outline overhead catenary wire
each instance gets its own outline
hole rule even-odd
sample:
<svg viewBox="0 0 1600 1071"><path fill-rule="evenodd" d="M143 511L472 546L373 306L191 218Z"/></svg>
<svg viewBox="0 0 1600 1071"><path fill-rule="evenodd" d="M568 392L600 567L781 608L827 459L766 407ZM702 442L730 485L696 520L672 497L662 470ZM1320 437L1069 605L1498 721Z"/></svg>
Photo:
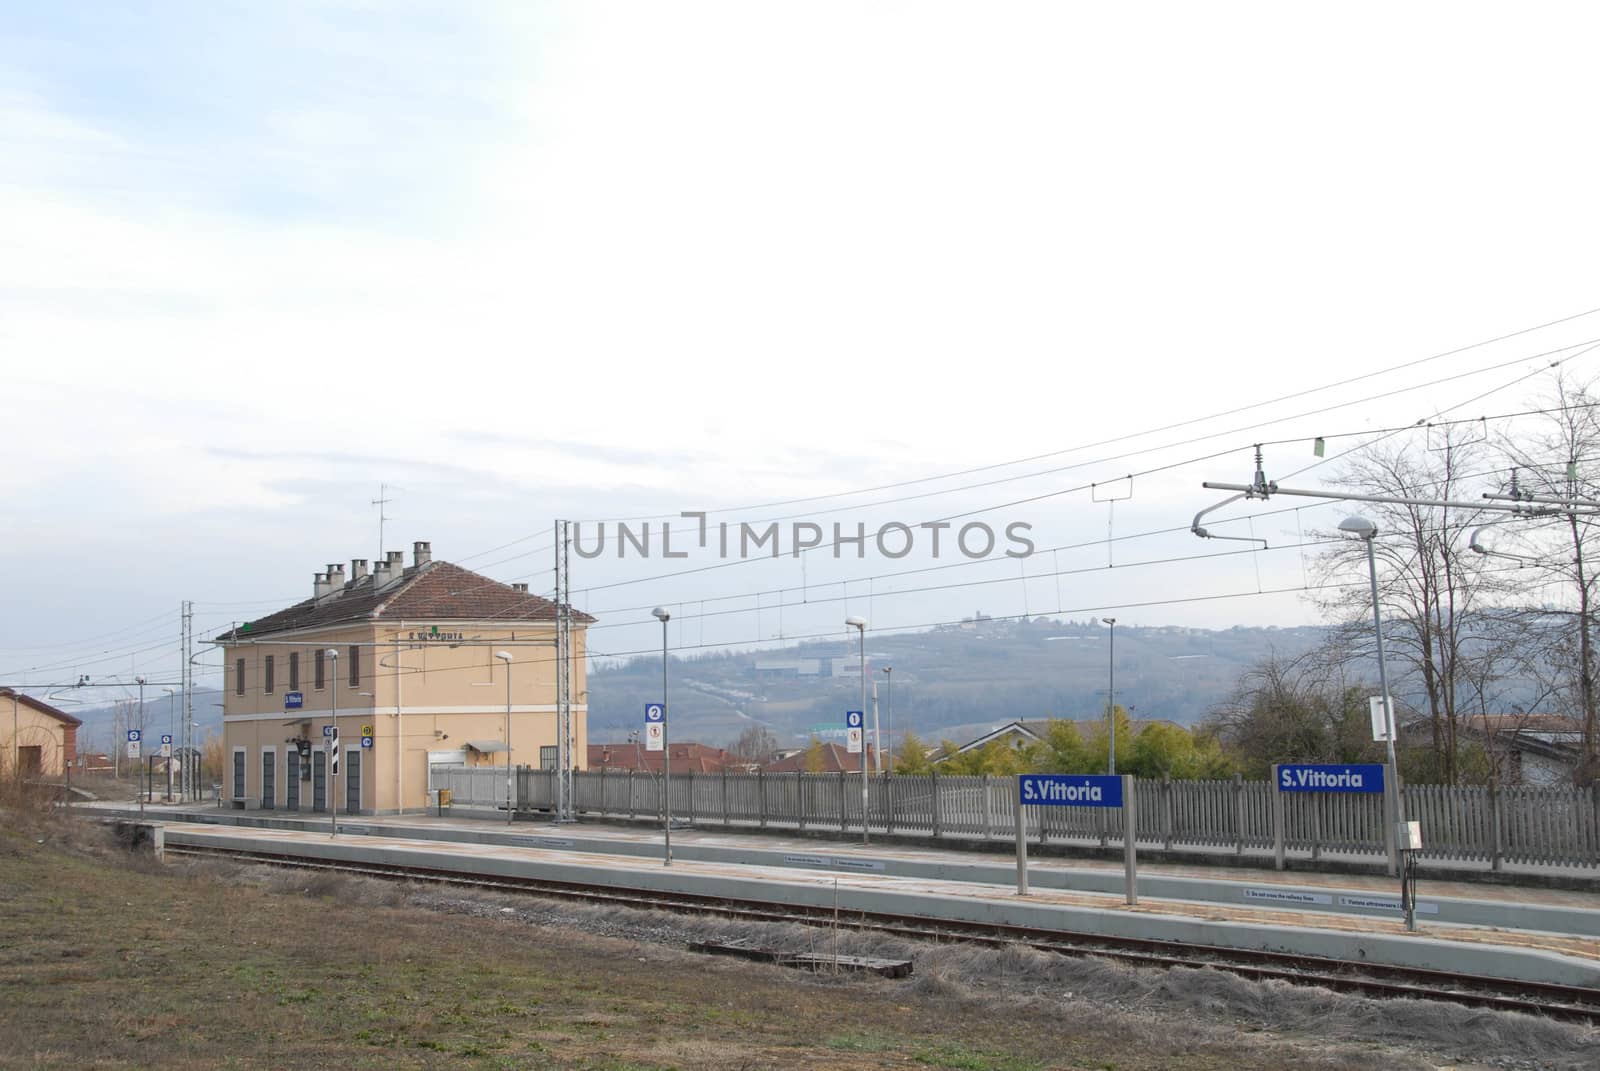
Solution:
<svg viewBox="0 0 1600 1071"><path fill-rule="evenodd" d="M986 471L991 471L1048 457L1058 456L1080 450L1113 443L1127 441L1168 430L1200 424L1208 421L1297 398L1309 396L1329 390L1426 364L1432 361L1524 335L1549 327L1576 320L1600 312L1600 309L1591 309L1544 323L1437 354L1355 376L1329 384L1294 392L1261 402L1257 402L1201 417L1192 418L1139 432L1133 432L1092 443L1082 445L992 464L911 480L842 492L831 495L815 496L799 499L788 499L773 503L767 503L760 507L742 507L752 509L810 501L822 501L830 498L845 497L899 487L910 486ZM1567 351L1590 343L1596 340L1586 340L1582 342L1547 350L1537 354L1515 358L1513 360L1489 365L1433 380L1426 383L1413 385L1384 392L1353 401L1340 403L1320 409L1281 418L1252 427L1260 427L1330 411L1401 394L1491 371L1522 361ZM1048 475L1072 467L1083 467L1094 464L1103 464L1115 459L1098 459L1080 463L1074 466L1063 466L1058 469L1044 470L1040 472L1021 474L994 481L954 488L946 489L923 496L912 497L931 497L935 494L952 494L982 486L1033 478ZM952 515L949 519L959 519L980 512L986 512L1071 492L1082 487L1024 499L1020 499L990 507L984 510ZM545 529L476 553L460 560L471 560L536 538L550 530ZM1177 443L1171 443L1147 448L1130 453L1135 454L1154 452L1163 449L1171 449L1187 443L1201 440L1184 440ZM96 656L99 661L77 660L87 664L98 664L115 656L107 653ZM623 583L643 583L677 574L663 574L657 577L641 578ZM547 546L523 554L515 555L502 561L509 561L549 549ZM121 654L135 654L146 653L152 649L159 649L159 647L133 651L123 650ZM706 512L724 513L736 511L732 506ZM52 645L49 649L55 649L60 646L69 646L81 641L67 641L59 645ZM220 603L201 603L207 606L234 605L250 605L245 603L228 604ZM1202 439L1219 437L1229 433L1221 432L1201 437ZM137 626L128 626L122 630L116 630L106 635L116 635ZM884 503L868 503L854 508L863 508ZM1496 391L1491 391L1477 397L1486 397ZM258 604L265 604L273 600L261 600ZM739 562L723 563L728 565L743 564ZM1470 404L1473 399L1459 404ZM903 498L890 501L903 501L908 499ZM490 563L489 567L503 562ZM748 559L753 562L764 559ZM768 523L766 520L755 523ZM1282 440L1286 442L1295 440ZM1529 412L1541 412L1537 410Z"/></svg>

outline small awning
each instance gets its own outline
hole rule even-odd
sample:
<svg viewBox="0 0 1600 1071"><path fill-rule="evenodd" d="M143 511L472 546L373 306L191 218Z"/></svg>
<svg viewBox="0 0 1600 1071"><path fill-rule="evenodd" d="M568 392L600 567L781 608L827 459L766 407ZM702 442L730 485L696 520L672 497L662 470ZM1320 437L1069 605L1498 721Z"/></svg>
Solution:
<svg viewBox="0 0 1600 1071"><path fill-rule="evenodd" d="M490 754L507 751L508 747L504 742L496 740L473 740L465 742L467 748L481 753Z"/></svg>

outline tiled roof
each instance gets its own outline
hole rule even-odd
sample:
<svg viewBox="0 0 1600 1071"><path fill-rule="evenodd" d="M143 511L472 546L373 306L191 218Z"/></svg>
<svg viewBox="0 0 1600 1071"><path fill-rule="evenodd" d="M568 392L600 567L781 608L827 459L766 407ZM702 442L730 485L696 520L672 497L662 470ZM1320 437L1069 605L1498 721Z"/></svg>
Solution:
<svg viewBox="0 0 1600 1071"><path fill-rule="evenodd" d="M830 741L821 745L821 772L836 773L860 773L862 766L862 755L852 754L843 746ZM770 773L810 772L807 765L809 747L766 766L763 771ZM869 773L876 770L876 754L869 743L866 748L866 767Z"/></svg>
<svg viewBox="0 0 1600 1071"><path fill-rule="evenodd" d="M318 599L312 598L241 626L238 634L252 636L370 620L446 621L554 622L557 604L540 596L518 590L445 561L431 561L407 570L400 580L375 591L375 578L371 574L345 584L338 592ZM596 619L576 610L572 615L573 624L587 625Z"/></svg>
<svg viewBox="0 0 1600 1071"><path fill-rule="evenodd" d="M645 750L641 743L588 744L588 767L591 771L603 769L618 770L646 770L658 774L663 768L662 753ZM673 773L715 774L732 767L736 773L744 764L744 760L721 749L693 742L670 744Z"/></svg>

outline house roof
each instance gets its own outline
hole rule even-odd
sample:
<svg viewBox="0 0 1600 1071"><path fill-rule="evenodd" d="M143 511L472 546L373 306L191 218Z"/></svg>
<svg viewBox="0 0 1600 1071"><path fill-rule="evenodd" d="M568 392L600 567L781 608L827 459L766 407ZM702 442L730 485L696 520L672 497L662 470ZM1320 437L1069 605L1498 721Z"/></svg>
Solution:
<svg viewBox="0 0 1600 1071"><path fill-rule="evenodd" d="M983 747L992 741L1016 734L1035 742L1045 740L1052 721L1061 721L1078 727L1080 733L1091 732L1104 723L1104 718L1072 719L1016 720L1005 723L960 746L956 753L963 753ZM1135 735L1152 724L1177 724L1163 719L1130 719L1129 723Z"/></svg>
<svg viewBox="0 0 1600 1071"><path fill-rule="evenodd" d="M647 751L640 743L625 742L621 743L592 743L588 745L588 769L645 770L658 773L663 767L663 753ZM742 769L750 765L747 761L725 750L694 742L670 743L672 773L716 774L726 769Z"/></svg>
<svg viewBox="0 0 1600 1071"><path fill-rule="evenodd" d="M82 721L42 701L10 688L0 689L0 693L8 693L3 698L12 698L20 704L53 718L70 727L78 727L82 725Z"/></svg>
<svg viewBox="0 0 1600 1071"><path fill-rule="evenodd" d="M821 745L821 772L840 773L860 773L862 766L861 754L850 754L845 747L837 743L829 742ZM763 767L764 772L772 773L811 772L807 764L809 747ZM866 747L866 767L869 772L876 770L876 753L869 743Z"/></svg>
<svg viewBox="0 0 1600 1071"><path fill-rule="evenodd" d="M337 593L309 599L240 626L236 635L254 636L386 618L410 621L446 620L451 621L554 622L557 611L556 603L437 559L405 570L401 578L379 589L372 574L347 582ZM587 625L596 619L576 610L571 616L575 624Z"/></svg>

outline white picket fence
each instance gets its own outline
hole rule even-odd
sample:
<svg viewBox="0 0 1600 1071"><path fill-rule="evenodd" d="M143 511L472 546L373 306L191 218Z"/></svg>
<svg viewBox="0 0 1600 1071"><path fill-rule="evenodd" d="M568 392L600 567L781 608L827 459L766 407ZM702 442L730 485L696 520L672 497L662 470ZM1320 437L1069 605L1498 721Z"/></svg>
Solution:
<svg viewBox="0 0 1600 1071"><path fill-rule="evenodd" d="M1239 855L1275 854L1280 839L1287 852L1360 857L1386 856L1383 794L1275 792L1272 783L1238 779L1207 781L1137 780L1136 841L1149 847L1230 851ZM1404 790L1405 816L1422 824L1424 860L1480 862L1496 870L1507 864L1586 868L1600 867L1600 796L1591 788L1408 785ZM861 780L851 774L675 774L672 780L672 816L704 826L860 832L862 822ZM868 778L867 821L872 834L936 839L1013 839L1017 790L1013 777L880 775ZM662 779L643 771L585 771L574 774L574 810L580 814L645 820L662 812ZM1027 833L1035 842L1121 845L1123 811L1068 807L1032 808ZM449 788L455 806L505 808L505 770L436 765L430 772L430 789ZM517 768L514 807L530 811L554 809L556 788L554 771ZM1274 813L1282 805L1281 831Z"/></svg>

